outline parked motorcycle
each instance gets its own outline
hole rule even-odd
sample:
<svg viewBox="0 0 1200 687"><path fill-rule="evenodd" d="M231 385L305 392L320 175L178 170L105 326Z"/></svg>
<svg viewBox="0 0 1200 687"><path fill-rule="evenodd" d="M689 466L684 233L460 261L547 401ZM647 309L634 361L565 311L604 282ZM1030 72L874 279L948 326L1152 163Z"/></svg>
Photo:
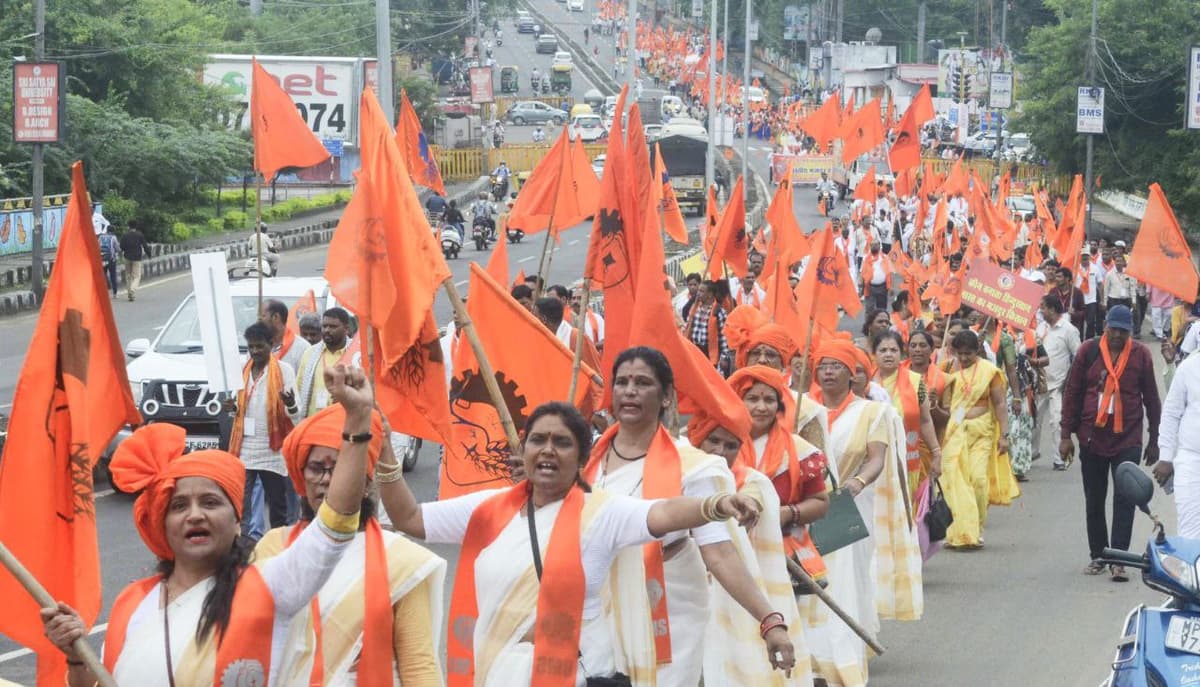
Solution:
<svg viewBox="0 0 1200 687"><path fill-rule="evenodd" d="M1154 534L1143 554L1106 548L1098 560L1104 564L1124 566L1142 571L1142 584L1171 596L1163 606L1151 607L1141 604L1132 609L1125 620L1110 674L1101 687L1159 687L1193 684L1200 655L1200 583L1197 565L1200 561L1200 541L1176 536L1167 537L1162 524L1147 507L1154 493L1154 482L1132 461L1118 465L1114 478L1116 492L1152 519Z"/></svg>

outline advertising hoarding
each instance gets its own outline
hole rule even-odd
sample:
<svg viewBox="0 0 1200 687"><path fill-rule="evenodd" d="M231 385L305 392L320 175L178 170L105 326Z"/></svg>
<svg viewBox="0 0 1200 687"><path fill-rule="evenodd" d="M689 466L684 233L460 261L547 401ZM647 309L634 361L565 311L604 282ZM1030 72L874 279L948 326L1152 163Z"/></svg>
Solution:
<svg viewBox="0 0 1200 687"><path fill-rule="evenodd" d="M54 62L15 62L13 68L13 140L17 143L54 143L61 140L65 101L65 90L63 86L64 69L61 64Z"/></svg>
<svg viewBox="0 0 1200 687"><path fill-rule="evenodd" d="M1090 134L1104 134L1104 89L1099 87L1079 86L1077 94L1077 117L1076 132Z"/></svg>

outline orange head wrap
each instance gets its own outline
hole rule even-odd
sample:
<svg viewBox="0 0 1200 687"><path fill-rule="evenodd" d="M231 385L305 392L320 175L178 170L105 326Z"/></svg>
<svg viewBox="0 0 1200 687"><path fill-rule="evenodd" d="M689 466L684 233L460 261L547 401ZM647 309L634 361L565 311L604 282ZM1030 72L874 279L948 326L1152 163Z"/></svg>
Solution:
<svg viewBox="0 0 1200 687"><path fill-rule="evenodd" d="M282 452L288 471L296 491L302 497L306 495L306 485L303 472L311 449L315 447L326 447L339 450L343 442L342 437L346 415L344 407L339 404L333 404L308 418L296 426L283 442ZM383 434L382 420L378 412L373 412L371 424L372 438L368 445L367 475L372 476L382 448Z"/></svg>
<svg viewBox="0 0 1200 687"><path fill-rule="evenodd" d="M786 417L791 417L794 401L784 373L762 365L753 365L737 370L727 381L740 398L756 383L763 383L775 390L778 395L780 403L778 412Z"/></svg>
<svg viewBox="0 0 1200 687"><path fill-rule="evenodd" d="M856 366L862 367L866 374L868 379L875 377L875 367L870 355L865 351L856 345L854 348L856 362ZM854 366L850 369L854 370Z"/></svg>
<svg viewBox="0 0 1200 687"><path fill-rule="evenodd" d="M814 366L825 359L830 359L844 364L853 374L858 364L859 349L848 339L829 337L821 343L814 357Z"/></svg>
<svg viewBox="0 0 1200 687"><path fill-rule="evenodd" d="M735 366L741 368L747 365L749 354L753 349L761 344L766 344L780 352L785 369L789 364L791 359L798 351L797 345L784 327L770 321L762 311L749 305L742 305L734 308L727 317L724 332L728 343L735 352Z"/></svg>
<svg viewBox="0 0 1200 687"><path fill-rule="evenodd" d="M156 423L140 428L118 446L109 467L114 484L124 492L143 491L134 504L135 524L143 540L155 555L164 560L174 560L174 554L167 541L165 526L166 510L178 479L189 477L202 477L214 481L230 500L239 520L242 514L245 474L245 467L239 458L225 451L207 450L184 454L186 430L172 424Z"/></svg>

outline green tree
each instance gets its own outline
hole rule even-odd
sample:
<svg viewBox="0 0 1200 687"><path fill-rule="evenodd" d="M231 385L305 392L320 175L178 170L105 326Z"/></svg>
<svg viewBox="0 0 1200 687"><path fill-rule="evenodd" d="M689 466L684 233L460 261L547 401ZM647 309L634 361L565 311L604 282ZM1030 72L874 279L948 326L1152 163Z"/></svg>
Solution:
<svg viewBox="0 0 1200 687"><path fill-rule="evenodd" d="M1179 214L1195 217L1200 211L1200 142L1195 133L1182 130L1187 49L1195 40L1195 27L1200 26L1200 4L1190 0L1162 0L1153 4L1132 0L1100 0L1095 85L1105 87L1106 133L1094 138L1094 171L1104 179L1103 187L1144 193L1149 183L1159 182ZM1031 30L1026 50L1028 62L1017 88L1024 110L1012 126L1029 131L1036 146L1059 172L1082 172L1085 162L1085 136L1075 134L1076 87L1087 84L1084 78L1089 42L1090 6L1073 0L1045 0L1058 21Z"/></svg>

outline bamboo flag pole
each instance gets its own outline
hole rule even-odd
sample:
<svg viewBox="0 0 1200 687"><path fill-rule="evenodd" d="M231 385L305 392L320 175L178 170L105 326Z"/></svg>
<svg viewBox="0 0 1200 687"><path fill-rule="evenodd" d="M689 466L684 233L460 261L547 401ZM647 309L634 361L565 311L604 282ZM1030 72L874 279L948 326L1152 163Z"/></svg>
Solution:
<svg viewBox="0 0 1200 687"><path fill-rule="evenodd" d="M257 285L258 311L261 312L263 305L263 256L262 235L261 231L262 223L262 210L261 206L262 186L262 176L256 173L256 212L255 229L257 248Z"/></svg>
<svg viewBox="0 0 1200 687"><path fill-rule="evenodd" d="M453 276L443 281L442 286L450 301L458 321L462 323L461 328L473 350L479 365L479 370L502 425L510 446L510 456L516 456L520 442L511 414L496 381L495 373L487 356L477 332L454 282Z"/></svg>
<svg viewBox="0 0 1200 687"><path fill-rule="evenodd" d="M581 366L586 334L586 318L590 301L590 279L585 275L584 281L579 323L576 329L576 338L569 391L567 402L573 404L575 400Z"/></svg>
<svg viewBox="0 0 1200 687"><path fill-rule="evenodd" d="M877 655L883 655L886 651L871 634L843 609L836 602L793 558L787 555L786 560L789 572L792 578L807 586L809 590L814 594L872 649Z"/></svg>
<svg viewBox="0 0 1200 687"><path fill-rule="evenodd" d="M560 187L565 170L567 157L572 149L568 142L564 141L564 149L560 161L559 173L555 183L555 192L547 227L547 235L544 241L539 262L538 273L538 280L534 290L534 301L540 298L550 267L549 263L552 259L553 251L551 244L553 237L554 218L558 202ZM566 137L569 133L566 124L559 136ZM548 252L550 257L548 262L547 256Z"/></svg>
<svg viewBox="0 0 1200 687"><path fill-rule="evenodd" d="M32 574L11 552L4 544L0 542L0 562L18 581L42 608L56 608L58 603ZM117 687L117 683L103 665L83 636L73 642L72 646L78 654L80 658L96 679L96 683L103 687Z"/></svg>

